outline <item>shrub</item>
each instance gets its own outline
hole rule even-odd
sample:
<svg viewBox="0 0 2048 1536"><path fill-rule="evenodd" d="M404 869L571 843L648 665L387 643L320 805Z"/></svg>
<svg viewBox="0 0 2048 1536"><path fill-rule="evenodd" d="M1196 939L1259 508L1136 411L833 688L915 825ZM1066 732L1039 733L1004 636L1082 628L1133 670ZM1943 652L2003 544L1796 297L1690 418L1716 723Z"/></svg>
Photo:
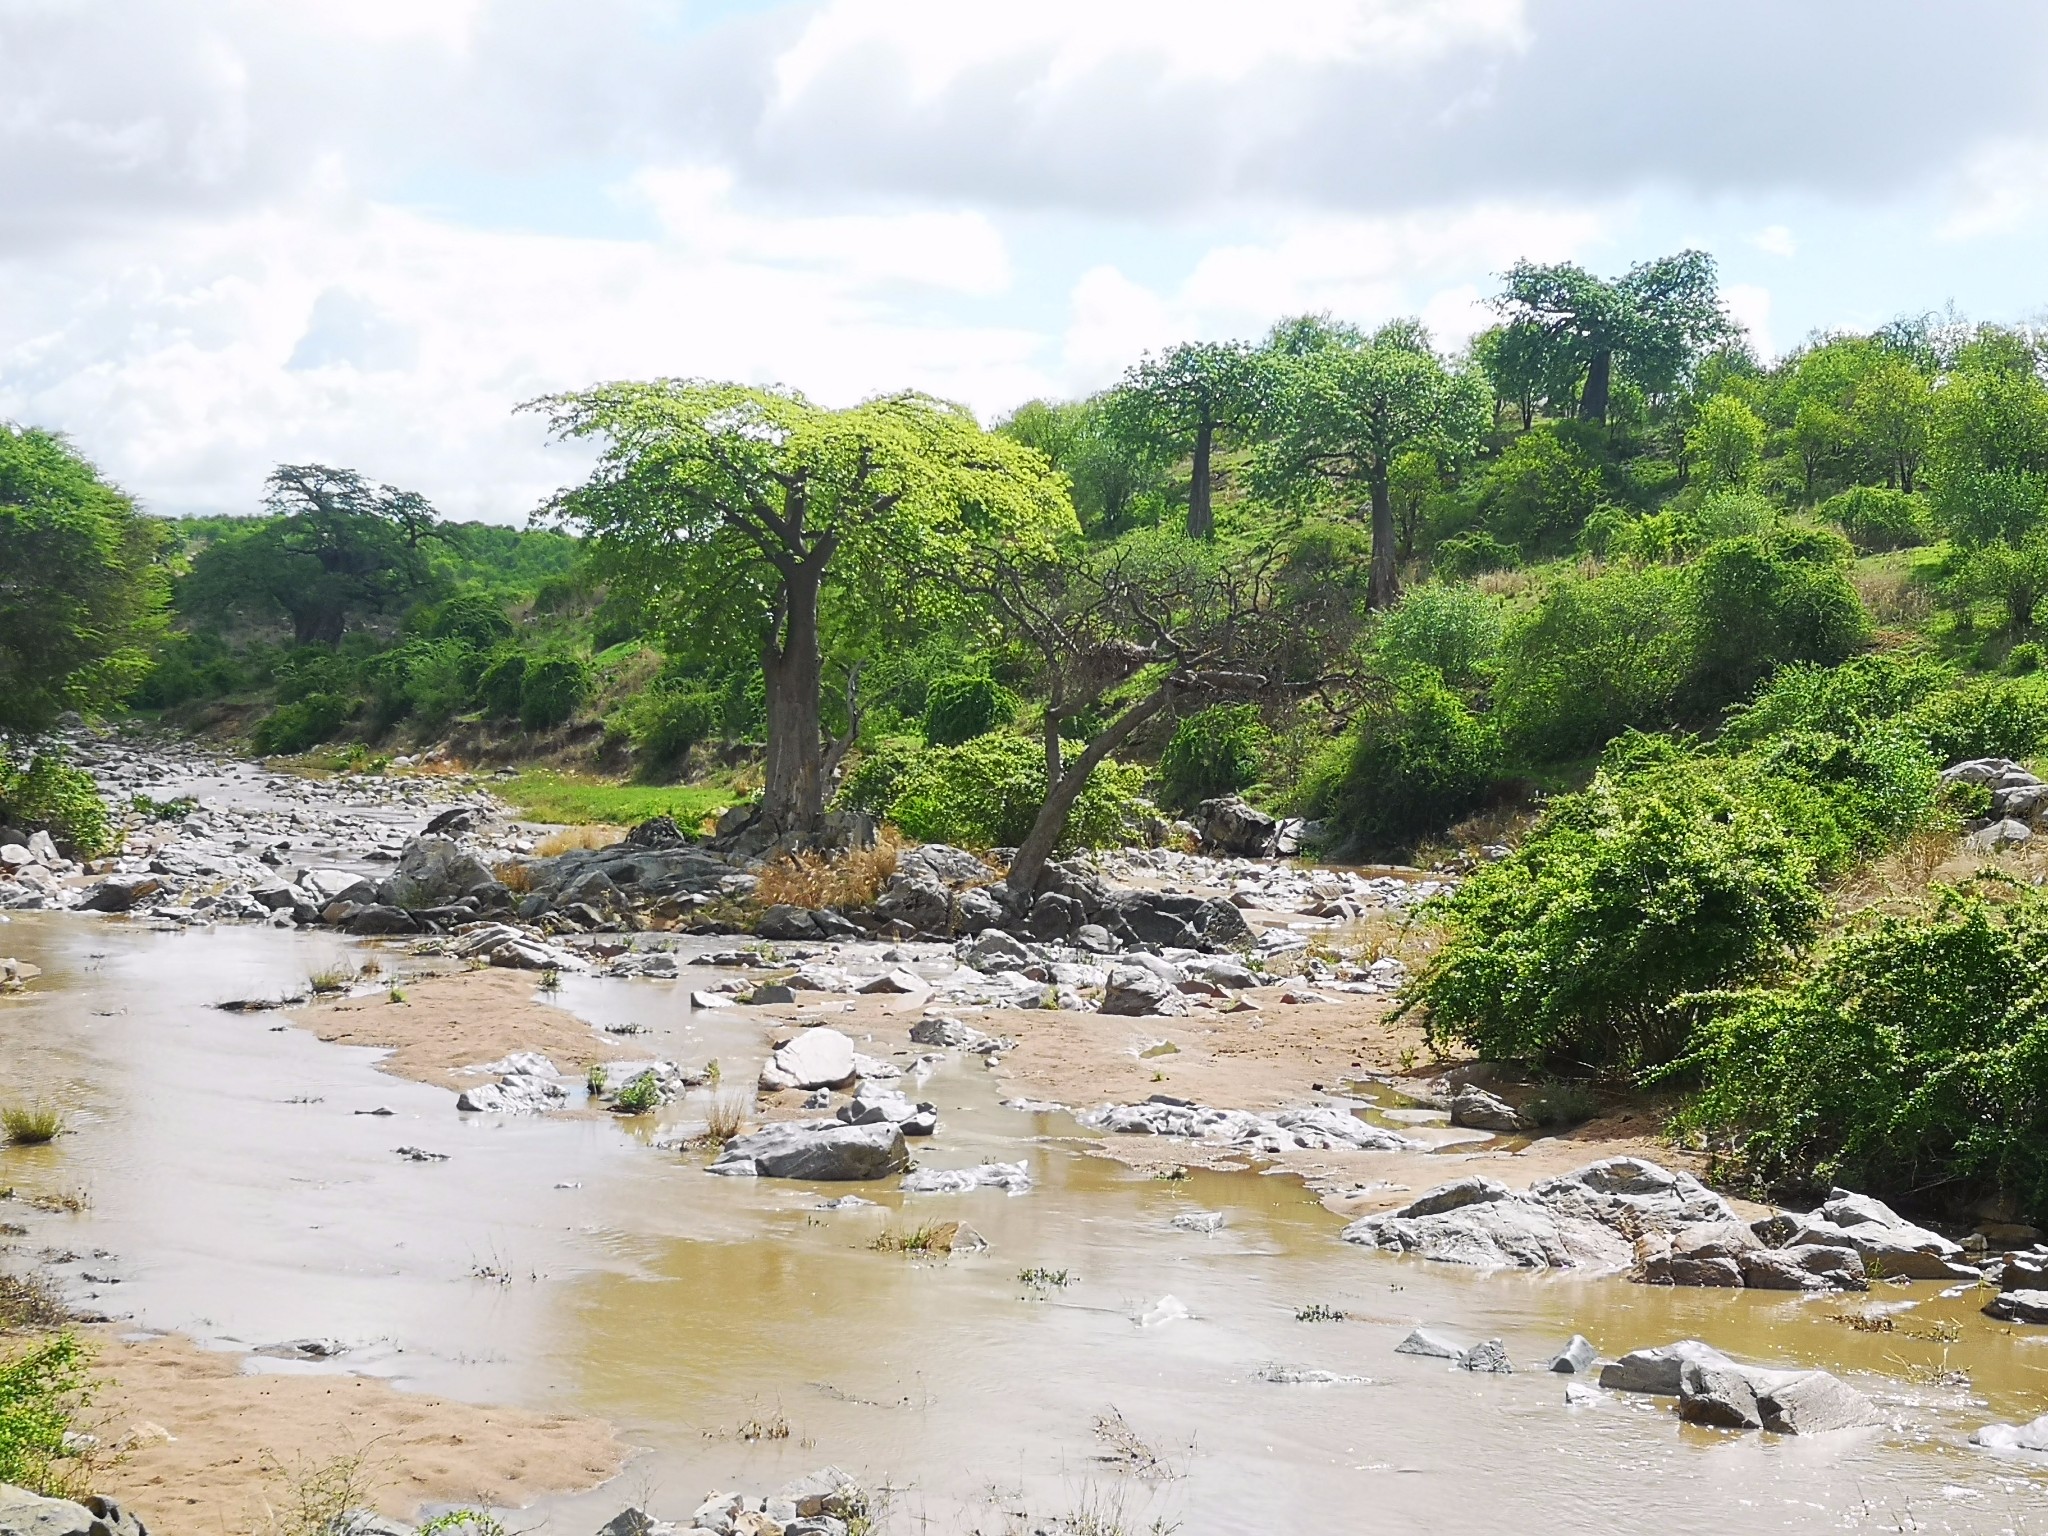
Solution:
<svg viewBox="0 0 2048 1536"><path fill-rule="evenodd" d="M33 1342L0 1364L0 1484L12 1484L48 1497L77 1498L89 1492L77 1451L66 1443L76 1416L89 1400L89 1351L69 1330Z"/></svg>
<svg viewBox="0 0 2048 1536"><path fill-rule="evenodd" d="M1774 737L1735 760L1731 781L1771 811L1814 861L1817 876L1828 880L1846 872L1854 862L1888 848L1939 818L1942 796L1937 763L1923 741L1901 723L1886 723L1853 738L1802 730Z"/></svg>
<svg viewBox="0 0 2048 1536"><path fill-rule="evenodd" d="M861 753L845 776L833 803L837 808L879 817L886 816L897 799L904 777L924 751L914 740L902 737L888 737L879 741Z"/></svg>
<svg viewBox="0 0 2048 1536"><path fill-rule="evenodd" d="M1040 743L1013 736L988 735L951 748L934 748L918 756L903 777L888 816L901 830L920 841L953 843L978 848L1018 845L1028 831L1046 797L1045 759ZM1127 840L1130 823L1143 811L1138 797L1146 774L1141 766L1106 760L1097 766L1072 809L1061 848L1117 846ZM1078 753L1081 745L1070 743L1069 752Z"/></svg>
<svg viewBox="0 0 2048 1536"><path fill-rule="evenodd" d="M59 1110L45 1105L0 1107L0 1133L10 1145L41 1145L52 1141L63 1130L63 1117Z"/></svg>
<svg viewBox="0 0 2048 1536"><path fill-rule="evenodd" d="M1016 695L987 675L941 677L927 686L922 728L927 743L938 746L956 746L1010 723L1020 703Z"/></svg>
<svg viewBox="0 0 2048 1536"><path fill-rule="evenodd" d="M1789 1189L1834 1185L2012 1196L2029 1217L2048 1215L2048 1010L2038 979L2048 967L2048 906L2033 892L1983 881L1973 890L1942 892L1926 913L1881 918L1833 943L1804 980L1785 989L1747 993L1706 1025L1687 1066L1701 1072L1704 1091L1683 1119L1687 1127L1730 1139L1749 1174L1766 1186Z"/></svg>
<svg viewBox="0 0 2048 1536"><path fill-rule="evenodd" d="M527 664L521 681L519 715L521 725L528 730L548 729L566 722L588 695L591 683L589 668L578 659L566 655L535 658Z"/></svg>
<svg viewBox="0 0 2048 1536"><path fill-rule="evenodd" d="M1500 601L1467 584L1433 582L1410 589L1376 624L1370 641L1374 657L1388 672L1399 673L1417 667L1432 669L1454 685L1469 682L1492 662L1498 651L1503 627Z"/></svg>
<svg viewBox="0 0 2048 1536"><path fill-rule="evenodd" d="M1688 592L1680 572L1662 568L1612 570L1590 578L1569 578L1550 590L1535 608L1509 624L1503 638L1495 701L1504 742L1519 755L1534 761L1560 760L1587 752L1628 727L1663 723L1667 719L1687 665Z"/></svg>
<svg viewBox="0 0 2048 1536"><path fill-rule="evenodd" d="M2048 687L2038 675L2024 678L1992 678L1975 681L1929 696L1912 710L1906 721L1944 764L1982 757L2028 758L2048 743Z"/></svg>
<svg viewBox="0 0 2048 1536"><path fill-rule="evenodd" d="M1491 726L1476 719L1433 673L1416 672L1402 679L1384 705L1364 711L1356 724L1340 777L1315 795L1316 806L1332 820L1335 845L1370 854L1405 853L1420 838L1439 831L1483 803L1498 767L1498 743Z"/></svg>
<svg viewBox="0 0 2048 1536"><path fill-rule="evenodd" d="M1821 516L1839 525L1859 553L1875 553L1925 545L1931 534L1931 519L1923 496L1876 486L1855 486L1825 501L1818 510Z"/></svg>
<svg viewBox="0 0 2048 1536"><path fill-rule="evenodd" d="M701 691L680 692L656 689L643 694L635 703L628 720L635 751L644 771L671 769L682 762L692 748L716 732L720 710L717 697Z"/></svg>
<svg viewBox="0 0 2048 1536"><path fill-rule="evenodd" d="M475 688L475 701L487 716L497 719L513 719L519 714L521 693L528 662L527 654L516 649L503 649L490 656L482 666Z"/></svg>
<svg viewBox="0 0 2048 1536"><path fill-rule="evenodd" d="M341 730L351 711L350 701L338 695L327 693L312 693L278 708L253 728L251 740L254 751L263 756L300 753L331 739Z"/></svg>
<svg viewBox="0 0 2048 1536"><path fill-rule="evenodd" d="M422 631L427 638L460 640L475 650L486 650L514 635L513 627L497 601L484 592L472 588L456 593L430 611Z"/></svg>
<svg viewBox="0 0 2048 1536"><path fill-rule="evenodd" d="M1408 1005L1426 1007L1431 1040L1459 1040L1490 1058L1625 1071L1669 1061L1685 1047L1696 1010L1690 995L1768 977L1811 939L1823 909L1810 858L1770 812L1733 791L1713 764L1687 759L1622 778L1600 771L1587 791L1555 800L1521 848L1506 859L1482 868L1436 907L1448 937L1411 992Z"/></svg>
<svg viewBox="0 0 2048 1536"><path fill-rule="evenodd" d="M1870 624L1852 583L1840 567L1827 559L1825 545L1814 551L1821 559L1804 558L1810 551L1746 536L1712 545L1689 570L1692 594L1689 676L1685 691L1693 708L1715 708L1747 693L1779 666L1797 662L1840 663L1869 640Z"/></svg>
<svg viewBox="0 0 2048 1536"><path fill-rule="evenodd" d="M83 858L97 856L112 845L106 806L90 773L71 767L59 752L45 748L21 771L14 770L0 752L0 824L50 831L52 838Z"/></svg>
<svg viewBox="0 0 2048 1536"><path fill-rule="evenodd" d="M1453 579L1463 579L1492 571L1509 569L1520 563L1518 550L1483 531L1474 531L1445 539L1437 545L1431 558L1432 568L1439 575Z"/></svg>
<svg viewBox="0 0 2048 1536"><path fill-rule="evenodd" d="M1600 467L1577 437L1561 434L1547 423L1517 437L1481 474L1477 485L1479 506L1488 533L1527 552L1567 547L1594 510L1601 494Z"/></svg>
<svg viewBox="0 0 2048 1536"><path fill-rule="evenodd" d="M1270 735L1253 705L1218 705L1180 720L1158 763L1162 805L1184 813L1206 799L1241 792L1257 781Z"/></svg>
<svg viewBox="0 0 2048 1536"><path fill-rule="evenodd" d="M1905 715L1923 703L1950 690L1956 682L1955 671L1935 661L1886 655L1863 655L1833 667L1794 663L1779 670L1749 703L1732 712L1719 738L1724 745L1751 746L1775 734L1804 729L1851 737L1871 725Z"/></svg>

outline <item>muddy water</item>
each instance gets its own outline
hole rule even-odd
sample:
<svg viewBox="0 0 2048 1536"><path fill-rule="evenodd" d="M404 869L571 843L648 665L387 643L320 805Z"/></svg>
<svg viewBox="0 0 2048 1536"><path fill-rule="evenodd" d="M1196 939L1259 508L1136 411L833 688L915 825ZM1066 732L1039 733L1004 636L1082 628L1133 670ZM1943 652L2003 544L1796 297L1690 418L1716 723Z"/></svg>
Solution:
<svg viewBox="0 0 2048 1536"><path fill-rule="evenodd" d="M827 1460L894 1487L894 1529L1005 1531L1010 1513L1118 1512L1133 1530L1160 1518L1187 1530L2026 1531L2048 1522L2048 1483L1961 1445L1971 1426L2048 1409L2048 1348L1924 1284L1849 1298L1648 1290L1605 1279L1473 1275L1362 1252L1337 1242L1339 1223L1289 1179L1242 1173L1159 1181L1083 1153L1066 1118L1005 1111L978 1062L946 1066L923 1089L945 1112L928 1164L1028 1159L1039 1184L1029 1195L915 1196L865 1189L878 1208L818 1210L829 1189L718 1179L613 1120L456 1117L450 1094L378 1074L371 1051L324 1045L270 1016L221 1014L218 999L288 990L335 952L335 941L251 928L156 934L120 922L28 915L0 930L0 949L46 967L34 993L0 1002L0 1080L7 1096L59 1101L76 1129L49 1148L0 1151L0 1180L27 1196L85 1192L91 1203L75 1215L0 1205L94 1306L227 1349L324 1336L349 1346L339 1365L456 1397L607 1416L645 1451L610 1489L527 1512L519 1525L582 1535L630 1501L674 1517L714 1486L763 1490ZM1689 1430L1650 1399L1567 1408L1560 1379L1532 1367L1575 1330L1610 1352L1695 1335L1746 1359L1836 1368L1879 1401L1888 1427L1799 1443ZM762 1025L738 1014L688 1014L680 985L569 978L561 999L595 1024L639 1023L652 1050L750 1075L762 1055ZM1391 1351L1417 1321L1472 1339L1501 1335L1522 1371L1478 1378ZM989 1238L989 1253L930 1263L871 1247L878 1235L938 1219L966 1219ZM1149 1478L1107 1464L1094 1421L1115 1412L1161 1462ZM1366 1380L1319 1387L1260 1380L1270 1364L1310 1366ZM1172 1229L1172 1216L1222 1210L1229 1224L1212 1237ZM1170 1295L1190 1314L1146 1327L1138 1319ZM1882 1312L1893 1332L1857 1332L1839 1318ZM1032 1266L1068 1272L1066 1286L1020 1283ZM1343 1311L1343 1322L1297 1322L1310 1304ZM405 1162L400 1145L447 1153L445 1163ZM788 1428L783 1439L743 1439L748 1423Z"/></svg>

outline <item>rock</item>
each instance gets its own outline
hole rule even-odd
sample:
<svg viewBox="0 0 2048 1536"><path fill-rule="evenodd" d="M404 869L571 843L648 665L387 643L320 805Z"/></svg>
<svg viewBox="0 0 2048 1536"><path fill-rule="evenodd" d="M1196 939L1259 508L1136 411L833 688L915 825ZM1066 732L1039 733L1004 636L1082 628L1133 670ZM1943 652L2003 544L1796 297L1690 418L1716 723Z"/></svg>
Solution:
<svg viewBox="0 0 2048 1536"><path fill-rule="evenodd" d="M79 1502L41 1497L14 1485L0 1483L0 1536L147 1536L143 1523L112 1500L92 1495Z"/></svg>
<svg viewBox="0 0 2048 1536"><path fill-rule="evenodd" d="M1812 1435L1871 1424L1876 1418L1875 1408L1865 1396L1828 1373L1815 1370L1779 1378L1768 1386L1760 1384L1757 1399L1764 1430L1791 1435Z"/></svg>
<svg viewBox="0 0 2048 1536"><path fill-rule="evenodd" d="M1983 1426L1969 1435L1969 1443L1980 1448L1995 1451L2048 1452L2048 1414L2023 1425L1996 1423Z"/></svg>
<svg viewBox="0 0 2048 1536"><path fill-rule="evenodd" d="M478 890L496 886L497 880L491 869L453 838L439 835L421 835L406 844L391 878L391 902L406 909L425 908L451 903Z"/></svg>
<svg viewBox="0 0 2048 1536"><path fill-rule="evenodd" d="M1466 1356L1465 1348L1426 1328L1416 1327L1394 1348L1397 1353L1462 1362Z"/></svg>
<svg viewBox="0 0 2048 1536"><path fill-rule="evenodd" d="M1458 1363L1461 1368L1469 1371L1493 1374L1512 1374L1513 1368L1501 1339L1494 1337L1472 1347Z"/></svg>
<svg viewBox="0 0 2048 1536"><path fill-rule="evenodd" d="M1085 910L1075 899L1049 890L1039 895L1033 903L1026 921L1027 930L1036 938L1046 941L1068 939L1086 920Z"/></svg>
<svg viewBox="0 0 2048 1536"><path fill-rule="evenodd" d="M1761 1429L1763 1422L1758 1400L1757 1384L1752 1373L1732 1362L1686 1361L1680 1366L1678 1416L1686 1422L1729 1429Z"/></svg>
<svg viewBox="0 0 2048 1536"><path fill-rule="evenodd" d="M774 1497L793 1503L798 1517L805 1518L827 1515L843 1519L864 1513L868 1503L867 1493L854 1478L835 1466L826 1466L785 1484Z"/></svg>
<svg viewBox="0 0 2048 1536"><path fill-rule="evenodd" d="M902 1093L864 1086L858 1094L838 1111L836 1117L841 1123L851 1125L894 1124L907 1136L927 1136L937 1133L938 1109L931 1103L913 1103Z"/></svg>
<svg viewBox="0 0 2048 1536"><path fill-rule="evenodd" d="M952 899L946 886L931 876L906 873L900 870L885 881L883 890L874 904L874 915L884 923L899 922L916 932L939 933L947 931L951 922Z"/></svg>
<svg viewBox="0 0 2048 1536"><path fill-rule="evenodd" d="M756 922L755 933L765 939L785 941L818 940L821 935L808 910L785 904L779 904L767 908Z"/></svg>
<svg viewBox="0 0 2048 1536"><path fill-rule="evenodd" d="M1500 1133L1517 1133L1530 1129L1532 1123L1519 1111L1498 1097L1474 1085L1467 1084L1457 1089L1452 1101L1450 1112L1451 1125Z"/></svg>
<svg viewBox="0 0 2048 1536"><path fill-rule="evenodd" d="M34 861L48 868L55 868L66 862L60 853L49 833L45 830L37 830L31 834L26 845L28 853Z"/></svg>
<svg viewBox="0 0 2048 1536"><path fill-rule="evenodd" d="M1115 940L1105 927L1096 923L1085 923L1076 929L1073 935L1073 943L1079 948L1098 955L1115 954L1118 948Z"/></svg>
<svg viewBox="0 0 2048 1536"><path fill-rule="evenodd" d="M1116 1133L1176 1136L1255 1151L1328 1150L1341 1146L1365 1150L1418 1150L1422 1144L1336 1108L1312 1107L1279 1110L1267 1115L1205 1107L1157 1095L1143 1105L1106 1105L1077 1117L1086 1128Z"/></svg>
<svg viewBox="0 0 2048 1536"><path fill-rule="evenodd" d="M2017 1289L2000 1292L1982 1309L1985 1314L1999 1320L2031 1324L2048 1323L2048 1290L2036 1289Z"/></svg>
<svg viewBox="0 0 2048 1536"><path fill-rule="evenodd" d="M1174 1229L1205 1234L1211 1234L1221 1230L1225 1225L1225 1215L1220 1212L1189 1212L1174 1216L1170 1224Z"/></svg>
<svg viewBox="0 0 2048 1536"><path fill-rule="evenodd" d="M778 1085L805 1089L847 1086L857 1075L853 1043L847 1036L832 1028L820 1026L804 1030L774 1050L770 1068L783 1081Z"/></svg>
<svg viewBox="0 0 2048 1536"><path fill-rule="evenodd" d="M1597 1350L1583 1335L1575 1334L1565 1347L1548 1362L1548 1369L1553 1372L1568 1374L1584 1374L1597 1360Z"/></svg>
<svg viewBox="0 0 2048 1536"><path fill-rule="evenodd" d="M293 883L312 896L311 904L321 908L338 901L369 904L376 900L375 887L360 875L344 870L323 868L302 871Z"/></svg>
<svg viewBox="0 0 2048 1536"><path fill-rule="evenodd" d="M1361 1376L1341 1374L1318 1368L1270 1364L1261 1367L1256 1374L1261 1381L1285 1385L1313 1385L1366 1384L1369 1379Z"/></svg>
<svg viewBox="0 0 2048 1536"><path fill-rule="evenodd" d="M901 1174L909 1165L909 1153L901 1130L893 1124L849 1126L830 1121L779 1123L727 1143L709 1171L716 1174L829 1181L875 1180Z"/></svg>
<svg viewBox="0 0 2048 1536"><path fill-rule="evenodd" d="M857 989L858 993L866 995L918 995L930 991L930 985L913 972L899 968L888 971L861 984Z"/></svg>
<svg viewBox="0 0 2048 1536"><path fill-rule="evenodd" d="M2006 1255L2002 1263L2000 1283L2002 1290L2048 1290L2048 1254L2038 1253L2014 1253Z"/></svg>
<svg viewBox="0 0 2048 1536"><path fill-rule="evenodd" d="M344 926L346 932L356 936L391 936L418 933L420 925L410 912L396 905L373 904L358 907L350 914Z"/></svg>
<svg viewBox="0 0 2048 1536"><path fill-rule="evenodd" d="M898 853L896 874L931 880L943 886L976 886L985 884L993 878L993 871L979 857L963 849L942 844L925 844Z"/></svg>
<svg viewBox="0 0 2048 1536"><path fill-rule="evenodd" d="M657 1529L657 1522L642 1510L636 1507L629 1507L613 1517L597 1530L596 1536L652 1536Z"/></svg>
<svg viewBox="0 0 2048 1536"><path fill-rule="evenodd" d="M2041 782L2016 761L2002 758L1984 758L1959 762L1941 771L1940 778L1945 783L1965 783L1989 788L2009 784L2030 784Z"/></svg>
<svg viewBox="0 0 2048 1536"><path fill-rule="evenodd" d="M916 1044L964 1049L978 1053L1011 1048L1014 1042L987 1034L961 1021L942 1014L929 1014L910 1029L909 1039Z"/></svg>
<svg viewBox="0 0 2048 1536"><path fill-rule="evenodd" d="M1874 1277L1901 1277L1919 1279L1978 1279L1978 1272L1960 1262L1963 1253L1958 1243L1909 1222L1875 1198L1836 1188L1821 1207L1809 1217L1792 1219L1787 1244L1853 1248L1860 1256L1866 1273Z"/></svg>
<svg viewBox="0 0 2048 1536"><path fill-rule="evenodd" d="M1261 858L1272 854L1279 829L1276 819L1251 806L1240 797L1232 796L1203 801L1197 808L1196 823L1202 850L1207 853L1233 857Z"/></svg>
<svg viewBox="0 0 2048 1536"><path fill-rule="evenodd" d="M712 1493L692 1512L691 1528L711 1531L723 1536L730 1536L734 1520L745 1508L744 1498L738 1492Z"/></svg>
<svg viewBox="0 0 2048 1536"><path fill-rule="evenodd" d="M1119 966L1110 972L1100 1009L1106 1015L1140 1017L1185 1015L1190 1007L1188 1001L1175 985L1148 971L1134 966Z"/></svg>
<svg viewBox="0 0 2048 1536"><path fill-rule="evenodd" d="M754 988L739 1000L748 1006L773 1006L793 1003L796 999L795 989L787 983L764 983ZM792 1084L782 1084L778 1086L792 1086Z"/></svg>
<svg viewBox="0 0 2048 1536"><path fill-rule="evenodd" d="M1648 1234L1636 1244L1636 1265L1632 1277L1640 1283L1688 1286L1741 1287L1745 1282L1741 1262L1744 1256L1762 1251L1762 1244L1748 1226L1737 1220L1699 1224L1672 1234Z"/></svg>
<svg viewBox="0 0 2048 1536"><path fill-rule="evenodd" d="M1688 1339L1665 1346L1635 1350L1603 1366L1598 1383L1603 1389L1671 1396L1679 1395L1683 1368L1688 1364L1723 1366L1731 1364L1724 1355L1699 1341Z"/></svg>
<svg viewBox="0 0 2048 1536"><path fill-rule="evenodd" d="M163 883L153 875L111 875L93 888L79 904L80 910L114 913L126 912L145 899L163 893Z"/></svg>
<svg viewBox="0 0 2048 1536"><path fill-rule="evenodd" d="M1008 910L990 887L971 887L958 892L953 901L952 921L955 932L975 934L993 930L1008 919Z"/></svg>
<svg viewBox="0 0 2048 1536"><path fill-rule="evenodd" d="M1008 934L995 928L983 932L969 944L962 946L961 959L976 969L986 972L999 972L1017 969L1031 963L1033 956L1024 945Z"/></svg>
<svg viewBox="0 0 2048 1536"><path fill-rule="evenodd" d="M967 1169L945 1170L922 1168L906 1176L899 1186L905 1193L941 1194L964 1193L982 1187L999 1188L1012 1195L1028 1193L1033 1186L1028 1164L1022 1161L1014 1163L983 1163Z"/></svg>
<svg viewBox="0 0 2048 1536"><path fill-rule="evenodd" d="M1737 1256L1745 1286L1766 1289L1833 1289L1860 1291L1868 1290L1868 1280L1861 1257L1854 1249L1811 1245L1779 1249L1760 1249Z"/></svg>
<svg viewBox="0 0 2048 1536"><path fill-rule="evenodd" d="M688 846L695 840L680 828L671 815L661 815L642 822L631 829L622 841L623 845L631 848L670 849Z"/></svg>

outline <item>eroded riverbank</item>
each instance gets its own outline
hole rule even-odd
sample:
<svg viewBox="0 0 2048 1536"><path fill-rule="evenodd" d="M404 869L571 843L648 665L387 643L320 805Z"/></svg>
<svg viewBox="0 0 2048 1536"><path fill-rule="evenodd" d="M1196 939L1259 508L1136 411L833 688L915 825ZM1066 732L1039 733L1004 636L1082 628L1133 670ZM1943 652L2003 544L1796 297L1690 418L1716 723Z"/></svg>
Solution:
<svg viewBox="0 0 2048 1536"><path fill-rule="evenodd" d="M227 1358L300 1337L336 1339L346 1351L326 1363L249 1362L313 1379L354 1371L455 1402L610 1423L638 1455L596 1494L550 1496L520 1518L522 1527L585 1533L631 1502L674 1518L713 1488L767 1489L826 1461L890 1488L901 1528L1002 1530L1112 1499L1196 1531L1272 1528L1358 1517L1392 1530L1475 1531L1534 1521L1585 1530L1872 1529L2024 1530L2042 1493L2034 1472L1964 1445L1976 1423L2038 1412L2048 1362L2032 1339L1930 1282L1847 1296L1655 1289L1576 1274L1483 1275L1370 1253L1336 1241L1343 1223L1294 1178L1193 1169L1173 1180L1096 1156L1069 1116L1003 1108L1027 1086L1023 1045L991 1073L976 1056L949 1055L918 1092L941 1106L941 1132L919 1155L929 1167L1024 1160L1036 1183L1029 1195L906 1196L887 1184L859 1189L872 1206L820 1210L839 1188L705 1177L703 1153L653 1151L657 1126L605 1116L461 1117L448 1089L391 1076L371 1049L326 1043L272 1015L220 1013L227 997L287 994L334 953L335 940L243 927L166 934L124 921L29 914L9 926L8 947L45 968L35 992L7 1000L0 1056L9 1083L65 1105L75 1130L47 1149L0 1152L6 1181L26 1195L88 1194L77 1214L10 1205L20 1256L77 1254L56 1267L79 1298L136 1326L182 1332ZM1833 1368L1877 1401L1885 1424L1810 1441L1765 1441L1679 1427L1663 1401L1612 1396L1576 1409L1537 1364L1575 1331L1610 1353L1693 1335L1746 1359ZM780 1022L758 1010L689 1010L688 983L565 976L557 996L596 1055L610 1042L695 1065L717 1057L735 1082L758 1069ZM1505 1340L1518 1374L1483 1378L1392 1352L1414 1324ZM871 1247L882 1234L951 1218L976 1226L990 1248L939 1263ZM1152 1479L1111 1463L1094 1425L1114 1410L1162 1460ZM1464 1148L1433 1154L1342 1153L1388 1182L1414 1182ZM1275 1364L1364 1379L1314 1387L1261 1378ZM235 1528L143 1506L164 1531ZM1023 1040L1042 1020L1013 1012L980 1019ZM1175 1215L1221 1212L1216 1234L1176 1230ZM1118 1040L1163 1023L1094 1018ZM382 949L380 985L403 979L404 954ZM1143 1324L1171 1295L1190 1315ZM426 1165L396 1155L405 1144L447 1154ZM698 1112L688 1099L659 1117L680 1127ZM180 1445L223 1431L193 1422ZM882 1013L861 1034L908 1023ZM1318 1306L1344 1321L1297 1321Z"/></svg>

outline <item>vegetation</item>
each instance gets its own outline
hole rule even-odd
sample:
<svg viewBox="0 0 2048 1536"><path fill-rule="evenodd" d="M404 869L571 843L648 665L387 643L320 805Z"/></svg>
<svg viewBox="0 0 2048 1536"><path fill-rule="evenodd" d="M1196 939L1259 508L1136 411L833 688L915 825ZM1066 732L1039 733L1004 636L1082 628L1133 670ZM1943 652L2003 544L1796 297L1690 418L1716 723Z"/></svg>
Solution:
<svg viewBox="0 0 2048 1536"><path fill-rule="evenodd" d="M90 1404L90 1349L69 1329L33 1338L0 1360L0 1484L12 1484L48 1497L77 1498L89 1493L90 1463L71 1439L79 1414Z"/></svg>
<svg viewBox="0 0 2048 1536"><path fill-rule="evenodd" d="M22 1146L47 1144L63 1130L62 1112L51 1106L38 1104L31 1106L10 1105L0 1108L0 1133L9 1144Z"/></svg>
<svg viewBox="0 0 2048 1536"><path fill-rule="evenodd" d="M625 786L582 776L531 769L491 787L524 817L538 822L629 826L660 816L669 816L687 833L734 802L734 792L712 786Z"/></svg>
<svg viewBox="0 0 2048 1536"><path fill-rule="evenodd" d="M17 768L8 756L4 743L0 743L0 825L26 831L47 830L60 847L80 858L91 858L106 852L113 843L107 808L91 775L68 765L61 751L46 745L25 766Z"/></svg>

